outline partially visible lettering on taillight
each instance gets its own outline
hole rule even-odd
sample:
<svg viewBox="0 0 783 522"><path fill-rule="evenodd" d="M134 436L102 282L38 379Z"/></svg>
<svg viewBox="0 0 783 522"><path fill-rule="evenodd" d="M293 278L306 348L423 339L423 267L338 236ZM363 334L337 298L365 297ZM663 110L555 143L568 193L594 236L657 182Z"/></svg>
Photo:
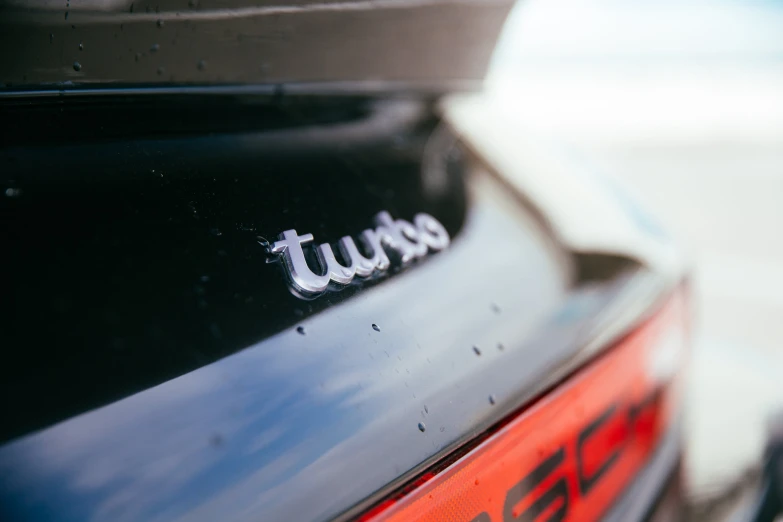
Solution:
<svg viewBox="0 0 783 522"><path fill-rule="evenodd" d="M606 353L519 415L464 457L410 493L374 512L368 519L374 522L461 520L469 522L522 522L578 520L595 520L601 515L647 461L661 437L671 424L679 402L679 375L685 360L686 340L683 295L678 292L657 314Z"/></svg>

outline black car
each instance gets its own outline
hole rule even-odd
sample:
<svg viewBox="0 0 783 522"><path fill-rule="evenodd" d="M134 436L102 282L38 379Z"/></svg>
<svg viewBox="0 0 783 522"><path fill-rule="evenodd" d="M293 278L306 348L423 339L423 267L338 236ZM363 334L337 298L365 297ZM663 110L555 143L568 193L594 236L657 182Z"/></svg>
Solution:
<svg viewBox="0 0 783 522"><path fill-rule="evenodd" d="M537 150L499 122L476 95L510 4L504 0L288 1L282 4L211 0L128 2L8 0L0 4L2 142L0 146L0 273L4 274L0 342L4 351L0 444L0 517L4 520L157 520L401 521L675 520L683 515L680 481L682 396L691 316L687 265L666 233L613 187L570 171L529 168Z"/></svg>

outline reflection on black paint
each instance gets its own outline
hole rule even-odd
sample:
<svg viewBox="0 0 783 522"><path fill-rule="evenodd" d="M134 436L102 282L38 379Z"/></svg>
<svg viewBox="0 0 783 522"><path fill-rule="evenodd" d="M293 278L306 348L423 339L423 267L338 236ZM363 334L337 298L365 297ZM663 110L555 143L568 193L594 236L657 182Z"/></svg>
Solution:
<svg viewBox="0 0 783 522"><path fill-rule="evenodd" d="M543 235L487 175L462 175L460 162L449 166L448 184L424 195L419 184L421 148L436 122L403 104L366 123L275 132L106 142L40 149L18 147L2 149L3 176L12 176L23 196L0 200L8 249L2 268L16 276L6 286L15 306L4 310L3 345L19 347L15 365L3 365L4 420L4 437L44 428L0 446L0 502L9 519L74 520L230 519L323 520L340 513L467 434L479 423L495 422L499 411L486 405L490 392L510 396L569 356L590 315L556 328L549 320L572 295ZM311 231L321 241L334 241L384 208L403 218L423 210L439 218L454 239L448 250L389 276L305 303L290 295L280 267L266 262L256 236L270 237L287 227ZM489 350L478 360L470 350L453 350L465 340L488 347L502 339L506 350ZM416 430L424 404L446 430ZM400 129L413 137L404 148L388 146ZM612 297L607 289L591 287L597 308ZM481 294L502 306L501 316L487 309L487 300L466 298ZM382 325L383 336L371 330L371 324ZM494 256L479 255L489 244ZM536 350L544 341L552 350Z"/></svg>
<svg viewBox="0 0 783 522"><path fill-rule="evenodd" d="M280 265L269 263L257 236L271 238L290 227L315 234L316 242L331 242L369 226L375 213L387 208L398 218L412 219L416 212L429 212L448 228L451 237L458 238L467 212L462 163L442 163L448 172L442 192L425 194L421 188L421 157L437 121L417 102L384 103L350 99L339 101L302 101L295 109L285 104L227 101L189 105L174 100L76 103L60 109L73 121L49 128L49 121L62 113L27 108L13 139L0 144L0 185L22 188L24 198L0 198L1 273L12 274L3 288L1 346L16 347L14 364L0 365L0 394L9 398L26 389L19 401L3 401L0 442L143 390L239 351L303 320L294 314L303 304L290 295ZM389 276L356 282L343 291L310 302L305 316L320 312L386 280ZM399 134L407 137L405 151L392 146ZM46 138L58 138L58 144L43 148ZM149 113L152 122L130 116ZM60 137L81 139L73 145ZM130 122L126 125L109 125L113 121Z"/></svg>

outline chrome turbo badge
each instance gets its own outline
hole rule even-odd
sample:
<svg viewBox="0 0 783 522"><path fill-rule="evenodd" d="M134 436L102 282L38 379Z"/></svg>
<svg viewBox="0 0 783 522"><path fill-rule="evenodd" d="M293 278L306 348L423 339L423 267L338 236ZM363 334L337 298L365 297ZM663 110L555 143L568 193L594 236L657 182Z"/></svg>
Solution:
<svg viewBox="0 0 783 522"><path fill-rule="evenodd" d="M394 220L388 212L384 211L375 216L376 229L365 229L358 238L371 256L367 257L360 252L351 236L341 238L337 246L347 266L338 262L329 243L320 244L315 250L320 274L313 272L307 264L303 246L315 240L312 234L299 235L294 229L284 231L270 247L271 253L282 256L284 269L293 288L305 297L310 297L325 291L331 282L346 286L356 277L366 278L387 271L390 266L390 260L383 248L397 252L403 264L425 256L430 251L441 251L449 245L450 238L444 226L432 216L422 213L415 215L413 223L400 219Z"/></svg>

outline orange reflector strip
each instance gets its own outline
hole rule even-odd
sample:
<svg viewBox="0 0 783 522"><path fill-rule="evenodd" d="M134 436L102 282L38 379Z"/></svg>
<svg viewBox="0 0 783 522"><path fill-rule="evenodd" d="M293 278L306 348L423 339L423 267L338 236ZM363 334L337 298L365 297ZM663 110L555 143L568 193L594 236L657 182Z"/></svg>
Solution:
<svg viewBox="0 0 783 522"><path fill-rule="evenodd" d="M387 500L361 518L372 522L449 521L480 522L595 520L601 516L647 461L676 413L679 382L676 369L682 366L685 347L685 312L683 296L678 293L658 314L610 350L511 421L465 456L396 502ZM675 371L662 374L658 351Z"/></svg>

